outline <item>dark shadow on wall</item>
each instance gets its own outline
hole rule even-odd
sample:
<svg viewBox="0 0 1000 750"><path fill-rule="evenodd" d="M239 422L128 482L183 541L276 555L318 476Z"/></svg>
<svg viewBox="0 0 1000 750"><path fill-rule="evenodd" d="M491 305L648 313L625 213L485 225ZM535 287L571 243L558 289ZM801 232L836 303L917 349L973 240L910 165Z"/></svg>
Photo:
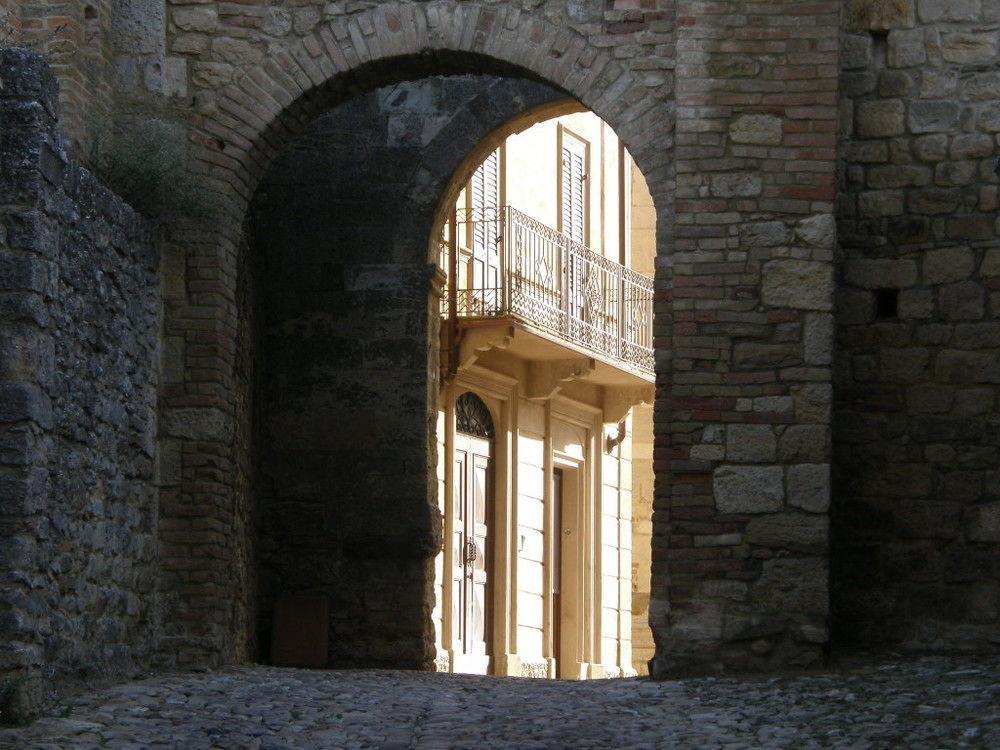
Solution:
<svg viewBox="0 0 1000 750"><path fill-rule="evenodd" d="M257 406L246 401L241 408L260 415L254 431L256 445L240 449L261 458L252 490L258 510L256 644L260 659L270 659L274 605L309 607L308 600L325 599L329 613L324 665L429 668L432 660L433 557L441 545L437 503L435 440L438 350L437 310L430 289L434 268L428 264L428 243L438 205L456 169L486 136L525 110L566 97L553 87L523 79L464 74L386 86L358 96L319 118L274 161L253 200L248 228L254 257L241 284L256 322L255 347L260 357L240 353L238 361L259 362L259 389L251 376L237 387L256 392Z"/></svg>

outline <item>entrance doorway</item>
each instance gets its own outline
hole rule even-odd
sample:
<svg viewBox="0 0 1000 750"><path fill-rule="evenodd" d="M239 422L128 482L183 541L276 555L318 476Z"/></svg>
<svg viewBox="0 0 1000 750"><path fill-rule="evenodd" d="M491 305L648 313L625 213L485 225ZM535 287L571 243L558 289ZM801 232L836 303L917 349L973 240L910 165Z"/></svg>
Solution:
<svg viewBox="0 0 1000 750"><path fill-rule="evenodd" d="M581 646L580 588L583 583L579 574L583 561L581 557L578 498L580 475L579 463L557 455L552 476L552 551L552 653L556 662L555 676L560 679L581 679L587 677L586 670L581 670L582 661Z"/></svg>
<svg viewBox="0 0 1000 750"><path fill-rule="evenodd" d="M455 638L454 672L488 674L490 667L491 614L489 604L489 577L492 546L489 534L492 504L493 423L485 403L473 393L467 391L456 400L456 431L454 449L454 475L452 597L452 625Z"/></svg>

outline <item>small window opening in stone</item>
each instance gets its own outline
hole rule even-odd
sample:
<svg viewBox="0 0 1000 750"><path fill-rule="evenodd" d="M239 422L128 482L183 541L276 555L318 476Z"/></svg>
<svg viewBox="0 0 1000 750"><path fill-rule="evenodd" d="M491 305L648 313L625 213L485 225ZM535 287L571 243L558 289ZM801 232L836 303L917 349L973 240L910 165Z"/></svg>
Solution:
<svg viewBox="0 0 1000 750"><path fill-rule="evenodd" d="M84 10L84 18L87 20L92 20L96 19L98 14L96 8L91 5L87 5Z"/></svg>
<svg viewBox="0 0 1000 750"><path fill-rule="evenodd" d="M879 320L885 320L896 319L898 315L899 290L895 289L881 289L876 291L876 318Z"/></svg>

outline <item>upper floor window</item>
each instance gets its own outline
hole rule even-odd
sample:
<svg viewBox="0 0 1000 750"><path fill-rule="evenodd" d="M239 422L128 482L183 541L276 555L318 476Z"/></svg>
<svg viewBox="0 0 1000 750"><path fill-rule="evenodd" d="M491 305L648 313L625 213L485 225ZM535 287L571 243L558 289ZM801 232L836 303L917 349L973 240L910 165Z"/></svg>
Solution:
<svg viewBox="0 0 1000 750"><path fill-rule="evenodd" d="M501 199L501 150L497 149L489 154L480 166L475 170L469 185L469 197L472 214L470 245L472 253L469 261L472 278L472 288L478 290L495 290L499 288L499 259L498 255L499 225L499 210Z"/></svg>
<svg viewBox="0 0 1000 750"><path fill-rule="evenodd" d="M565 128L560 128L560 161L561 165L559 185L559 229L575 241L584 245L587 241L587 195L586 184L588 168L588 143Z"/></svg>

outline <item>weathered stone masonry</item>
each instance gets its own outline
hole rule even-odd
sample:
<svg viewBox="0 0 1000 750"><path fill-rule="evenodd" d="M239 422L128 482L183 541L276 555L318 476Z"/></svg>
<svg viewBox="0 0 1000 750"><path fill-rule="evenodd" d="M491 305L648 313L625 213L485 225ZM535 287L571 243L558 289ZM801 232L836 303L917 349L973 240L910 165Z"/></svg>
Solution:
<svg viewBox="0 0 1000 750"><path fill-rule="evenodd" d="M155 518L158 496L154 482L159 305L155 252L146 223L69 158L57 134L57 84L40 58L16 49L0 53L0 205L0 509L0 690L5 721L37 704L46 680L125 675L147 662L154 645Z"/></svg>
<svg viewBox="0 0 1000 750"><path fill-rule="evenodd" d="M902 14L872 19L847 15L842 55L841 163L839 209L841 283L838 294L833 606L839 642L900 644L915 648L978 650L1000 642L1000 436L1000 215L997 197L1000 144L1000 3L989 0L923 0L906 4Z"/></svg>
<svg viewBox="0 0 1000 750"><path fill-rule="evenodd" d="M158 600L163 604L154 643L133 631L164 665L248 660L258 653L254 540L265 538L266 440L255 429L266 422L269 346L286 362L313 362L302 338L268 334L261 267L268 235L244 231L252 197L277 156L319 117L359 95L415 78L471 74L537 80L581 101L613 126L643 171L657 208L657 395L651 623L658 647L653 673L818 664L831 641L943 649L998 647L1000 363L996 112L1000 13L996 0L796 1L568 0L389 2L123 0L113 5L112 44L100 47L116 73L113 102L123 118L159 116L189 130L189 169L220 195L222 211L211 229L175 222L163 228L163 379L159 392ZM369 657L401 645L409 664L430 664L428 581L418 582L437 540L429 486L406 492L414 588L394 591L374 609L399 615L371 626ZM436 378L429 251L388 280L425 319L410 332L426 345L405 398L432 412ZM379 266L432 235L422 212L371 264ZM266 188L258 193L257 214L278 227L295 221ZM434 464L430 422L414 438L417 473ZM362 550L376 570L378 550L399 540L390 527ZM426 186L424 207L448 202L419 177L400 191ZM375 435L391 423L373 412L365 424ZM57 675L66 671L57 657L37 657ZM329 470L302 469L303 486ZM326 291L363 294L336 280ZM68 87L79 75L71 68L59 72ZM376 490L351 486L359 502ZM465 159L458 141L447 157ZM24 467L3 474L27 478Z"/></svg>

